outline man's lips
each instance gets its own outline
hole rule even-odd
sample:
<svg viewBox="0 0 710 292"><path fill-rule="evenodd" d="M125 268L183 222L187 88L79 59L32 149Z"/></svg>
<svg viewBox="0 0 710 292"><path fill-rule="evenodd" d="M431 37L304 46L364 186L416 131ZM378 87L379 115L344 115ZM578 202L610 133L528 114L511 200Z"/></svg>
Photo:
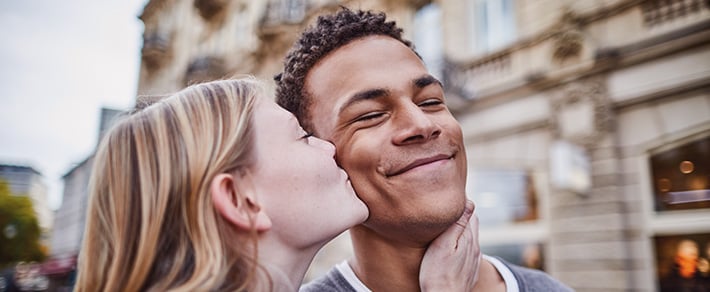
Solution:
<svg viewBox="0 0 710 292"><path fill-rule="evenodd" d="M434 156L418 159L408 164L403 167L392 172L386 175L389 177L399 175L417 167L438 161L451 159L455 155L439 154Z"/></svg>

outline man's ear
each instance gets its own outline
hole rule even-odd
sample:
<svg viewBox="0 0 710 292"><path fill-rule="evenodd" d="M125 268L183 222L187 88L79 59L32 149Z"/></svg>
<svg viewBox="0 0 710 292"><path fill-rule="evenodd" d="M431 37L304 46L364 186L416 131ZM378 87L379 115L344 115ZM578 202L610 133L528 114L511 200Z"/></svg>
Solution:
<svg viewBox="0 0 710 292"><path fill-rule="evenodd" d="M255 199L254 188L251 187L251 182L248 175L221 173L214 177L211 183L210 190L213 204L222 217L238 228L247 231L256 229L258 231L265 231L271 229L272 223L270 219Z"/></svg>

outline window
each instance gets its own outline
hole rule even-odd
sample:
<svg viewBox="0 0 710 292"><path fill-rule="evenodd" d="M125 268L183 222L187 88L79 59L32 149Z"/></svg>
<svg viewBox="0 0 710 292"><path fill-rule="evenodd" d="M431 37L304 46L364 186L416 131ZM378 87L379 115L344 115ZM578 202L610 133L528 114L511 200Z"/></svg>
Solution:
<svg viewBox="0 0 710 292"><path fill-rule="evenodd" d="M651 250L649 254L653 268L648 275L654 277L657 291L710 291L710 216L710 155L710 133L706 130L671 141L659 139L659 146L649 152L643 162L649 171L645 173L644 186L646 190L642 196L647 200Z"/></svg>
<svg viewBox="0 0 710 292"><path fill-rule="evenodd" d="M529 221L538 219L538 209L537 198L531 176L526 171L520 170L470 170L467 186L467 194L476 204L476 211L482 228L488 228L516 222Z"/></svg>
<svg viewBox="0 0 710 292"><path fill-rule="evenodd" d="M440 79L442 78L443 62L443 55L441 21L441 12L439 7L436 3L431 3L418 10L414 17L413 26L414 26L413 41L416 49L422 58L431 74Z"/></svg>
<svg viewBox="0 0 710 292"><path fill-rule="evenodd" d="M650 159L654 194L655 211L685 210L692 209L710 208L710 137L705 137L652 155Z"/></svg>
<svg viewBox="0 0 710 292"><path fill-rule="evenodd" d="M475 24L474 37L472 38L474 51L481 53L498 49L512 42L515 38L516 29L515 28L516 20L515 22L514 0L474 0L473 10L473 16L475 20Z"/></svg>
<svg viewBox="0 0 710 292"><path fill-rule="evenodd" d="M305 0L270 0L267 6L267 10L265 16L264 23L268 25L299 23L305 18L306 8L307 4Z"/></svg>
<svg viewBox="0 0 710 292"><path fill-rule="evenodd" d="M294 23L300 22L305 17L306 7L306 1L302 0L287 0L282 3L282 13L283 17L287 22Z"/></svg>
<svg viewBox="0 0 710 292"><path fill-rule="evenodd" d="M656 256L656 269L659 287L661 292L670 291L706 291L710 286L710 233L692 234L669 236L656 236L653 241L655 246Z"/></svg>

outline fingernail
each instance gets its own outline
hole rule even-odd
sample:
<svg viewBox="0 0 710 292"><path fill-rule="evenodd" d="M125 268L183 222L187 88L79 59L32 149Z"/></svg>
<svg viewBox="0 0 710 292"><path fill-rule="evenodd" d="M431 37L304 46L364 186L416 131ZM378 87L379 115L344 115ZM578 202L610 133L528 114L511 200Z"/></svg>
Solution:
<svg viewBox="0 0 710 292"><path fill-rule="evenodd" d="M471 200L466 200L465 208L464 213L466 217L470 217L472 215L474 211L475 205Z"/></svg>

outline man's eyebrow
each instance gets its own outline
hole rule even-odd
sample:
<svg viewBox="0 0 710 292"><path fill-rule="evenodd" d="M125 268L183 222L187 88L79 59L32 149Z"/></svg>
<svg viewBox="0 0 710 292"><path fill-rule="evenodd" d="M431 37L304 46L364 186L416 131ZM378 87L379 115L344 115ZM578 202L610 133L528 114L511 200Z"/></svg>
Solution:
<svg viewBox="0 0 710 292"><path fill-rule="evenodd" d="M414 86L415 86L420 89L432 84L437 84L442 87L443 87L443 85L441 81L440 81L436 78L430 75L426 75L413 80Z"/></svg>
<svg viewBox="0 0 710 292"><path fill-rule="evenodd" d="M389 90L382 88L377 88L375 89L371 89L358 92L354 94L340 107L339 112L342 113L345 109L354 104L361 101L374 99L389 95L390 94Z"/></svg>

